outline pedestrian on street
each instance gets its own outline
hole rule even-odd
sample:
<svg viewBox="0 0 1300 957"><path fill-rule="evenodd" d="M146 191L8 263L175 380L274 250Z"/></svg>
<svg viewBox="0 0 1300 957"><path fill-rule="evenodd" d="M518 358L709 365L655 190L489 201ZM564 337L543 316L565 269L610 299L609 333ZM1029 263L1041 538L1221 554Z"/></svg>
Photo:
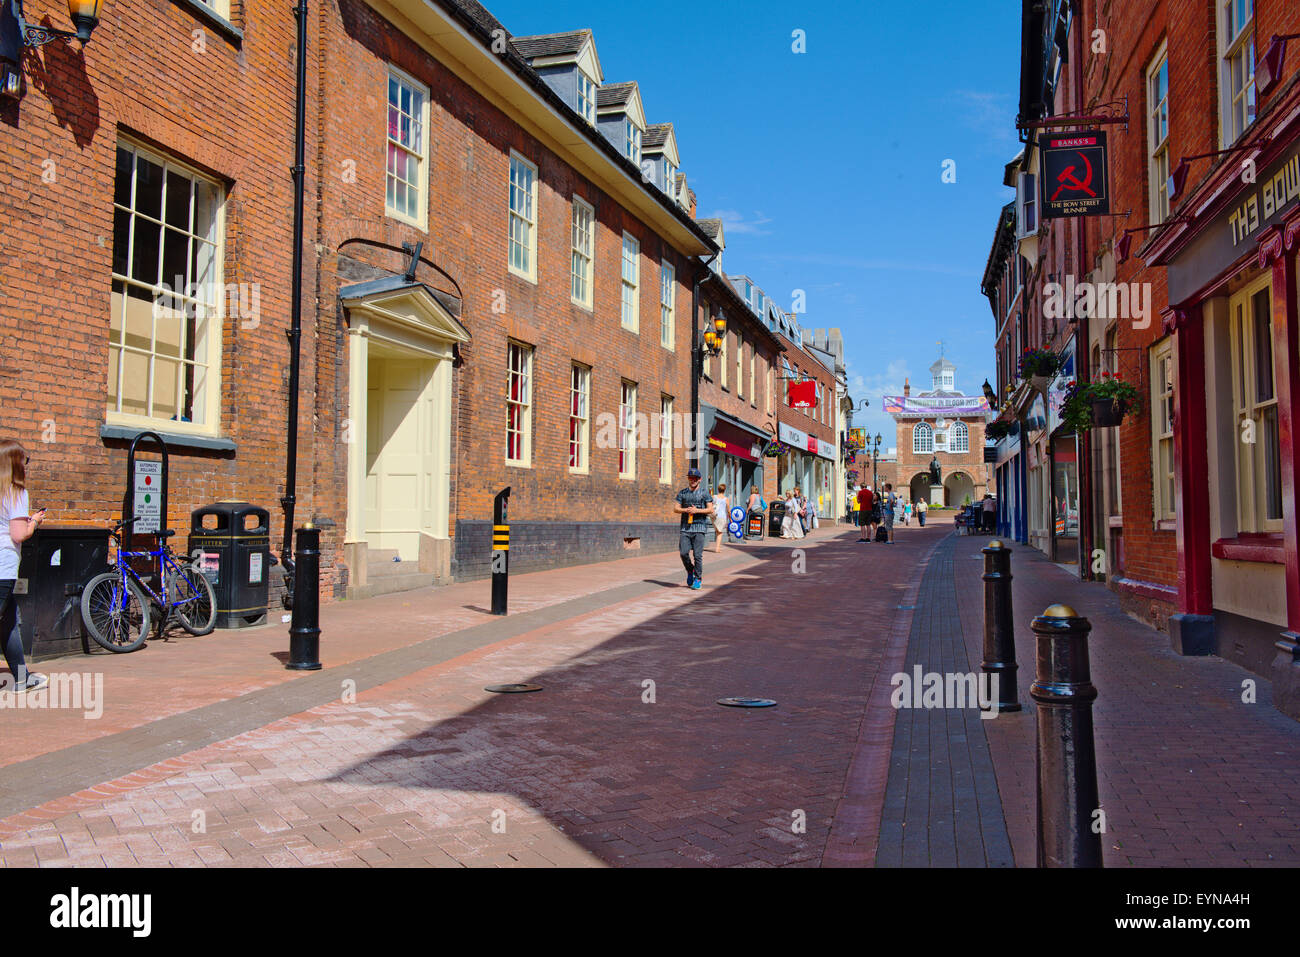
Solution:
<svg viewBox="0 0 1300 957"><path fill-rule="evenodd" d="M924 527L926 523L926 514L928 506L923 498L917 500L916 509L919 527Z"/></svg>
<svg viewBox="0 0 1300 957"><path fill-rule="evenodd" d="M697 590L702 587L703 554L706 538L710 528L714 505L707 492L701 488L701 473L696 467L688 470L688 487L679 491L675 499L674 512L681 515L680 545L679 552L687 574L686 586Z"/></svg>
<svg viewBox="0 0 1300 957"><path fill-rule="evenodd" d="M799 502L797 488L792 488L787 493L785 504L786 511L782 537L800 539L804 537L801 519L799 513L801 507Z"/></svg>
<svg viewBox="0 0 1300 957"><path fill-rule="evenodd" d="M887 535L886 544L894 544L894 534L895 512L897 505L897 497L892 490L892 483L885 483L881 504L882 506L883 522Z"/></svg>
<svg viewBox="0 0 1300 957"><path fill-rule="evenodd" d="M819 526L819 509L816 497L808 500L807 509L810 526L810 530L816 530Z"/></svg>
<svg viewBox="0 0 1300 957"><path fill-rule="evenodd" d="M872 520L874 508L874 495L870 487L864 486L859 489L856 498L856 502L858 521L861 531L860 542L870 542L875 532L875 524Z"/></svg>
<svg viewBox="0 0 1300 957"><path fill-rule="evenodd" d="M13 677L14 688L19 691L35 690L48 684L47 676L28 672L21 635L21 620L14 592L18 575L21 543L32 536L45 518L45 508L30 515L26 479L26 467L30 459L22 445L14 439L0 439L0 641L4 642L3 653Z"/></svg>
<svg viewBox="0 0 1300 957"><path fill-rule="evenodd" d="M725 494L726 490L726 483L720 483L717 491L712 497L714 509L713 516L713 523L715 535L715 553L720 553L722 541L726 535L730 509L728 500Z"/></svg>
<svg viewBox="0 0 1300 957"><path fill-rule="evenodd" d="M905 526L909 525L913 510L912 502L909 500L904 504L903 513L903 523Z"/></svg>
<svg viewBox="0 0 1300 957"><path fill-rule="evenodd" d="M982 502L983 516L983 529L986 533L991 534L995 531L996 517L996 501L991 494L986 493Z"/></svg>
<svg viewBox="0 0 1300 957"><path fill-rule="evenodd" d="M858 516L859 512L858 499L858 494L862 487L855 481L849 499L849 517L853 526L858 526Z"/></svg>

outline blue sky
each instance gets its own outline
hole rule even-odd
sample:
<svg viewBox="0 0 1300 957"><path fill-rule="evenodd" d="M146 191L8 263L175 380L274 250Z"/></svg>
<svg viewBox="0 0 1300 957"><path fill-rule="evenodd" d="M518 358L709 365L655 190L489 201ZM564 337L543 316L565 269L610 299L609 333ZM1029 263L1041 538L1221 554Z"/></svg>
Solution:
<svg viewBox="0 0 1300 957"><path fill-rule="evenodd" d="M515 36L591 27L607 82L638 81L649 122L674 122L684 170L699 199L699 216L719 216L726 222L725 270L749 275L788 309L795 289L806 290L805 328L840 327L845 338L851 395L871 401L855 424L893 436L893 421L881 413L880 395L900 391L908 375L916 392L930 388L928 369L944 341L946 355L957 364L957 388L974 395L994 369L992 315L979 287L999 208L1013 195L1001 182L1003 167L1021 148L1015 132L1020 34L1019 5L1009 2L941 2L921 7L864 0L842 3L660 1L652 4L617 4L602 0L536 3L522 0L483 0ZM942 183L943 161L955 161L956 183ZM794 30L805 31L806 53L792 52Z"/></svg>

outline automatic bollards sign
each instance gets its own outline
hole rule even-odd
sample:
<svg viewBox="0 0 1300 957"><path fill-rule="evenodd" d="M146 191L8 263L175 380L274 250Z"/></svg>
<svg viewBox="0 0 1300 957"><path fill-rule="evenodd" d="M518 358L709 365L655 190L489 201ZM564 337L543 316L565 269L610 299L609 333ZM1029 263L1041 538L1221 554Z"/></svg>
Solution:
<svg viewBox="0 0 1300 957"><path fill-rule="evenodd" d="M1102 131L1087 131L1063 134L1057 133L1045 134L1040 138L1042 198L1041 213L1043 219L1109 214L1110 209L1107 164L1106 133Z"/></svg>

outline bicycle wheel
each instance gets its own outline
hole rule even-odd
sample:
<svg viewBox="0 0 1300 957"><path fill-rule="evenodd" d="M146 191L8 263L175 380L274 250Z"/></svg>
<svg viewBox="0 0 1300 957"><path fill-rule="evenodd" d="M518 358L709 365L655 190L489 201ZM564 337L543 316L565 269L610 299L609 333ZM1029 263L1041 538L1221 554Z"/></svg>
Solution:
<svg viewBox="0 0 1300 957"><path fill-rule="evenodd" d="M93 578L82 591L81 606L83 623L94 641L111 652L120 653L134 651L143 644L148 634L150 621L149 603L134 581L127 580L125 592L120 572L107 572Z"/></svg>
<svg viewBox="0 0 1300 957"><path fill-rule="evenodd" d="M174 606L176 618L191 635L200 636L208 634L214 629L217 616L215 591L210 581L202 573L190 568L184 568L179 575L170 577L168 582L169 602L183 602Z"/></svg>

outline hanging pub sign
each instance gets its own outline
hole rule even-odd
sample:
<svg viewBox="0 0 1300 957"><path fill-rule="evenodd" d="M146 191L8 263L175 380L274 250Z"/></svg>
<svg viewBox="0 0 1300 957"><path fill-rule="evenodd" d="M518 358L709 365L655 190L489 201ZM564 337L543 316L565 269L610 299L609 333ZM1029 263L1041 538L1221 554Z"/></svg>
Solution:
<svg viewBox="0 0 1300 957"><path fill-rule="evenodd" d="M788 398L788 405L793 408L812 409L816 407L816 389L817 383L815 379L809 379L801 382L789 382L787 386Z"/></svg>
<svg viewBox="0 0 1300 957"><path fill-rule="evenodd" d="M1040 136L1042 197L1041 218L1046 219L1109 214L1110 208L1106 139L1105 131L1084 131L1069 133L1047 133Z"/></svg>

